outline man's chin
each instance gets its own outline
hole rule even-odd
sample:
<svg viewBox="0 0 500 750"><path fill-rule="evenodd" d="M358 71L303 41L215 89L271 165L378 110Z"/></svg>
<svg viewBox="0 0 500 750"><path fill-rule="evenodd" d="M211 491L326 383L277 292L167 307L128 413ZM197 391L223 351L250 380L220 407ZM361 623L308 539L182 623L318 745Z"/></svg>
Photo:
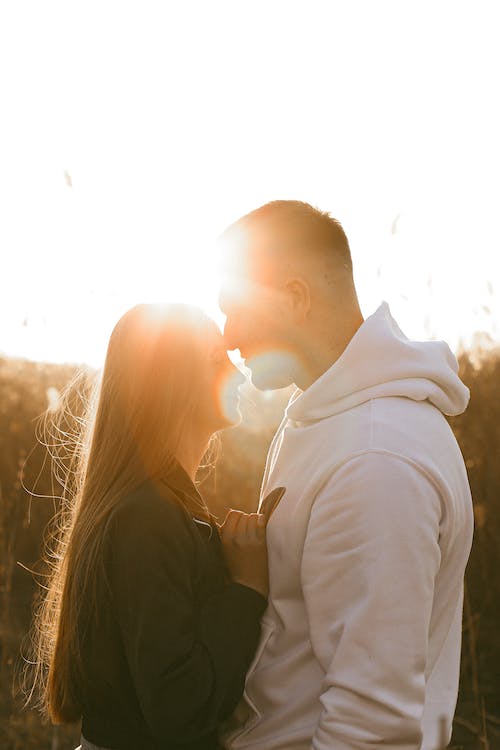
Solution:
<svg viewBox="0 0 500 750"><path fill-rule="evenodd" d="M288 387L293 382L289 379L281 378L274 378L255 376L252 373L251 377L251 381L255 388L261 391L265 391L276 390Z"/></svg>
<svg viewBox="0 0 500 750"><path fill-rule="evenodd" d="M273 390L287 387L293 383L294 359L293 355L285 352L270 352L252 357L245 361L245 365L250 370L252 383L258 390Z"/></svg>

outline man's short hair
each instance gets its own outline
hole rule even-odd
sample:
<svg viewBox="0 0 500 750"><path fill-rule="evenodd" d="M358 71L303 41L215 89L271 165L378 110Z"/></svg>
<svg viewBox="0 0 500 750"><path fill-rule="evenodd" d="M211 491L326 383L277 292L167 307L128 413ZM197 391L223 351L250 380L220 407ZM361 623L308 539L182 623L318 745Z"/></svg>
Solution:
<svg viewBox="0 0 500 750"><path fill-rule="evenodd" d="M339 221L326 212L320 210L305 202L293 200L274 200L252 211L239 219L223 233L222 238L228 245L232 245L231 239L238 235L240 240L237 244L252 248L252 253L256 251L263 257L269 252L297 250L300 254L322 253L338 267L352 274L352 262L348 239Z"/></svg>

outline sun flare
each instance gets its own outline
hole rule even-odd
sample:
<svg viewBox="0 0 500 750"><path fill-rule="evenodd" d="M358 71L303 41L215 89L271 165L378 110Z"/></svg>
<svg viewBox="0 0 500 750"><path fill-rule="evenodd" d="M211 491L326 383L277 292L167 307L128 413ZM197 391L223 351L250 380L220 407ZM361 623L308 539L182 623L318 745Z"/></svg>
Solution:
<svg viewBox="0 0 500 750"><path fill-rule="evenodd" d="M479 330L500 339L498 189L500 120L494 95L500 50L486 8L471 13L453 3L432 4L432 24L424 7L417 14L404 4L392 3L390 15L366 2L362 16L348 3L325 3L320 15L287 5L287 34L278 6L265 5L265 25L257 7L254 15L225 4L198 5L197 25L186 6L92 5L84 13L69 4L57 4L58 13L33 3L28 17L20 4L9 4L0 10L0 65L11 72L0 83L3 107L0 178L2 273L0 348L2 352L39 359L100 362L111 326L126 309L138 302L185 301L200 305L220 324L223 319L217 305L218 280L213 244L226 226L251 209L275 198L299 198L330 212L342 222L349 237L363 312L368 316L384 297L409 336L447 338L455 349ZM331 28L341 31L331 45ZM302 55L297 55L296 38L301 40Z"/></svg>

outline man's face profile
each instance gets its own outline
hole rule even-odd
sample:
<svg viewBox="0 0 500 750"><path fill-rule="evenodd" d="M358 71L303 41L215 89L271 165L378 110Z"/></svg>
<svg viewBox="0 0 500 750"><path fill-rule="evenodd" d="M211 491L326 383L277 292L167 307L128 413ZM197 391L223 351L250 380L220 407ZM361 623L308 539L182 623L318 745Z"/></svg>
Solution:
<svg viewBox="0 0 500 750"><path fill-rule="evenodd" d="M287 309L283 299L283 293L278 287L259 278L259 268L244 262L244 256L234 253L223 263L219 302L220 309L226 316L224 335L228 349L239 349L246 366L250 369L252 382L258 389L265 390L286 387L293 382L294 357L289 344L290 323L287 317ZM232 248L225 250L228 255Z"/></svg>

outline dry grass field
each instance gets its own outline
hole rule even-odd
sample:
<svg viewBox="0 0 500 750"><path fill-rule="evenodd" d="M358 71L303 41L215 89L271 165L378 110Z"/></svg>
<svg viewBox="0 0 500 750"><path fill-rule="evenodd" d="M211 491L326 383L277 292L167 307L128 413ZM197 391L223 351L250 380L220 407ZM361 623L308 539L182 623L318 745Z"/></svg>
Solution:
<svg viewBox="0 0 500 750"><path fill-rule="evenodd" d="M45 449L36 442L36 420L73 376L75 368L0 358L0 747L4 750L70 750L78 744L79 727L55 728L43 723L36 712L23 709L18 676L23 664L21 653L27 651L27 636L36 589L35 576L43 571L40 562L44 530L56 507L57 488L52 481ZM461 356L461 376L471 390L471 403L466 413L450 421L465 456L475 504L475 539L467 573L460 692L451 747L466 750L497 750L500 746L500 567L500 452L500 351ZM254 510L267 447L288 396L284 391L270 396L248 388L244 391L242 424L222 435L219 459L216 468L201 484L215 514L223 517L228 506ZM43 497L32 497L25 488L32 492Z"/></svg>

